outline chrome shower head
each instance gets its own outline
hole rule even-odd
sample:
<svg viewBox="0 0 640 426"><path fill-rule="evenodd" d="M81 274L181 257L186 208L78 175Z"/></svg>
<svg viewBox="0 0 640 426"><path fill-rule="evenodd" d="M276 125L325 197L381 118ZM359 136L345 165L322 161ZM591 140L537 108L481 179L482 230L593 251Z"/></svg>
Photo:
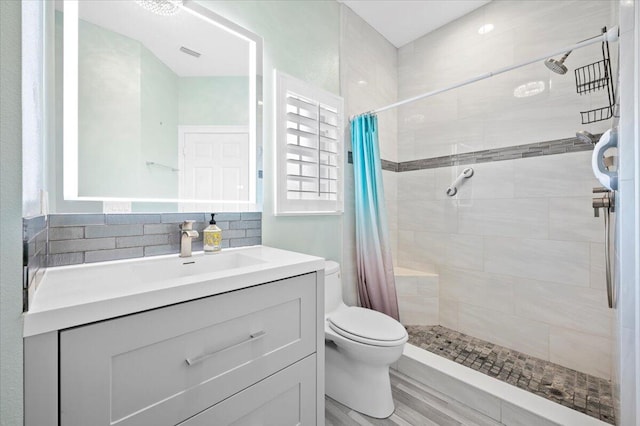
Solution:
<svg viewBox="0 0 640 426"><path fill-rule="evenodd" d="M581 141L585 143L589 143L594 144L597 142L595 136L589 132L582 130L576 132L576 137Z"/></svg>
<svg viewBox="0 0 640 426"><path fill-rule="evenodd" d="M568 70L564 63L568 56L571 54L571 50L563 55L561 59L557 60L553 58L549 58L544 62L548 69L558 74L562 75L566 74L567 70Z"/></svg>

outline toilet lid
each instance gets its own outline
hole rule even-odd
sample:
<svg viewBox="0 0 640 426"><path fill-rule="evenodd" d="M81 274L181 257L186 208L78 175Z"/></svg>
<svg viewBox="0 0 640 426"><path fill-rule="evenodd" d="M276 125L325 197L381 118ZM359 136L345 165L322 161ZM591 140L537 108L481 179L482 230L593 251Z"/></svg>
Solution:
<svg viewBox="0 0 640 426"><path fill-rule="evenodd" d="M347 338L363 343L382 346L391 346L402 343L407 340L407 333L404 327L396 320L382 313L368 309L357 307L351 307L339 310L328 317L329 326L337 333L342 335Z"/></svg>
<svg viewBox="0 0 640 426"><path fill-rule="evenodd" d="M325 275L329 275L338 272L340 266L337 262L328 260L326 261L325 262L325 267L324 272L325 270Z"/></svg>

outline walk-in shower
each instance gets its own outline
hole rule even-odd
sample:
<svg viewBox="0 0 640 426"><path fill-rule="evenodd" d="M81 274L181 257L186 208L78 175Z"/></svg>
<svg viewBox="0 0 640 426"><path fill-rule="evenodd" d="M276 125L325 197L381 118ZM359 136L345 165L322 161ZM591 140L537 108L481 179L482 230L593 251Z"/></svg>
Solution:
<svg viewBox="0 0 640 426"><path fill-rule="evenodd" d="M588 416L574 423L585 425L597 419L615 424L615 400L611 392L617 384L612 381L615 311L608 306L603 219L594 217L593 203L593 188L600 186L590 167L595 142L614 124L606 117L610 111L608 87L613 94L613 69L617 68L617 14L609 1L597 1L582 9L582 3L492 2L474 15L464 17L398 50L398 99L404 99L370 111L378 116L381 129L397 120L397 162L386 169L385 191L389 188L389 221L393 236L400 319L408 327L411 344ZM490 37L462 38L466 27L501 19ZM515 97L513 89L533 82L541 89L524 97ZM596 75L589 79L588 69L604 70L607 83ZM474 168L473 178L457 180L465 168ZM538 30L543 20L554 28L542 34ZM611 43L612 51L603 60L603 43ZM596 37L574 43L599 32L605 23L609 29ZM458 187L452 197L445 193L449 185ZM584 70L586 78L574 75L577 69ZM590 114L603 108L603 115ZM513 52L506 60L503 52ZM446 60L436 60L445 52Z"/></svg>

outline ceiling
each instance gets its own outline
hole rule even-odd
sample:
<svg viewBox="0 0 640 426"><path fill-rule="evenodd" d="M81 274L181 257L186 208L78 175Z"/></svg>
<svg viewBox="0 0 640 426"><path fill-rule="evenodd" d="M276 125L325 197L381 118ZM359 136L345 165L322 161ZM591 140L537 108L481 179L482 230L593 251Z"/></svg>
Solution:
<svg viewBox="0 0 640 426"><path fill-rule="evenodd" d="M111 0L85 0L80 2L79 13L81 19L139 41L175 73L181 77L220 76L234 76L249 75L249 45L247 41L224 29L190 13L185 9L172 16L161 16L145 10L133 1ZM179 49L183 46L202 55L198 58L184 53Z"/></svg>
<svg viewBox="0 0 640 426"><path fill-rule="evenodd" d="M395 46L400 47L454 20L488 3L491 0L338 0L348 6Z"/></svg>

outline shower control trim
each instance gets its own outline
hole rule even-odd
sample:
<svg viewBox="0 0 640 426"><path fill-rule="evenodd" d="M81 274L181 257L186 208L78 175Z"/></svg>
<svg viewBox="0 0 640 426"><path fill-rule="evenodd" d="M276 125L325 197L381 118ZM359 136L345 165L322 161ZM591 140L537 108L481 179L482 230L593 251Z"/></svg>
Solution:
<svg viewBox="0 0 640 426"><path fill-rule="evenodd" d="M596 187L592 189L594 194L604 194L601 196L594 197L592 201L592 206L594 210L594 216L599 218L600 209L603 209L604 216L605 238L605 272L608 308L613 308L616 304L616 299L613 279L612 274L610 249L611 245L611 221L610 214L615 212L615 191L610 190L605 187Z"/></svg>

